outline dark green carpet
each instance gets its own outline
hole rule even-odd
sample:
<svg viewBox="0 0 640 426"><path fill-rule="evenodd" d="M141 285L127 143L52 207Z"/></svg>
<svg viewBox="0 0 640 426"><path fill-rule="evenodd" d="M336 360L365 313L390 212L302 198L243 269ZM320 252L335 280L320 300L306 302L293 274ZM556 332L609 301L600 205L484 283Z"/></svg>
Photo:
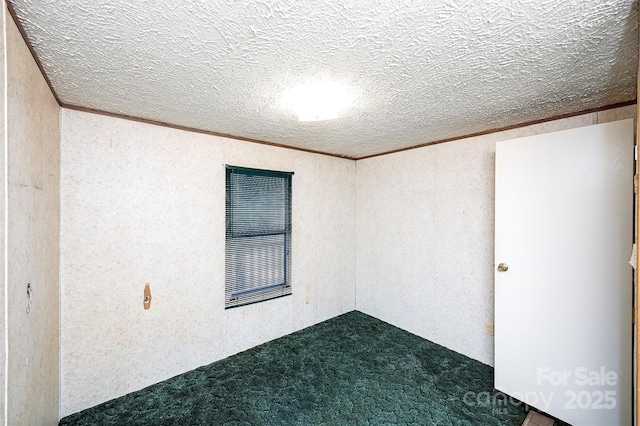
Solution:
<svg viewBox="0 0 640 426"><path fill-rule="evenodd" d="M61 425L386 425L521 425L526 414L524 406L490 401L493 394L493 368L359 312L354 311L138 391L64 418L60 421Z"/></svg>

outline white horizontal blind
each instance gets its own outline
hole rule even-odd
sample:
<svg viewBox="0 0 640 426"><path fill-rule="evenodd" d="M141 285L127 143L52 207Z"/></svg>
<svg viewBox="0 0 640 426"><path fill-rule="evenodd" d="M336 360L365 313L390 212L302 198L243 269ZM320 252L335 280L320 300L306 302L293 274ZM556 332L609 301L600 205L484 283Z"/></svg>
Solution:
<svg viewBox="0 0 640 426"><path fill-rule="evenodd" d="M291 294L290 270L291 242L291 172L278 172L245 168L226 165L226 249L225 304L226 308L244 305Z"/></svg>

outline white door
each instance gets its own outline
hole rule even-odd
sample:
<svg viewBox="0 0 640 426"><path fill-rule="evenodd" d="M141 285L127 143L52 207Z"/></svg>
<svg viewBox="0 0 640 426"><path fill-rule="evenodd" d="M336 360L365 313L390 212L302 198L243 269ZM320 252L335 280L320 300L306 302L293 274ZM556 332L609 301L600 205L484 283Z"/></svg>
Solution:
<svg viewBox="0 0 640 426"><path fill-rule="evenodd" d="M495 313L495 388L575 426L590 425L622 426L632 424L632 269L628 262L631 254L633 230L633 121L632 119L496 143ZM506 272L497 271L500 263L505 263Z"/></svg>

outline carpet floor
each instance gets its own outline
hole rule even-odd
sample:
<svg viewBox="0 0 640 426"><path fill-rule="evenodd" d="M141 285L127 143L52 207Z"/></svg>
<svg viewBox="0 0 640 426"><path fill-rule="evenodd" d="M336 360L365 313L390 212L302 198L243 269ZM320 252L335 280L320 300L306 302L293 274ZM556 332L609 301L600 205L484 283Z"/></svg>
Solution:
<svg viewBox="0 0 640 426"><path fill-rule="evenodd" d="M511 402L493 389L493 368L357 311L353 311L230 357L63 418L59 425L417 425L520 426L526 416L525 405Z"/></svg>

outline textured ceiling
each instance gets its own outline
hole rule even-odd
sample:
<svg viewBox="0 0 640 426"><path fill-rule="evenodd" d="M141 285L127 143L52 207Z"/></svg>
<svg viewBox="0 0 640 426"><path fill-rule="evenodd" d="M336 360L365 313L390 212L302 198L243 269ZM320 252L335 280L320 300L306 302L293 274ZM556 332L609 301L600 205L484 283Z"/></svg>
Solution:
<svg viewBox="0 0 640 426"><path fill-rule="evenodd" d="M332 0L324 1L300 0L188 1L178 0L10 0L14 10L61 103L355 158L608 105L635 99L638 56L637 0L430 0ZM297 84L330 81L347 86L351 101L341 118L316 122L299 122L293 112L282 107L282 93Z"/></svg>

